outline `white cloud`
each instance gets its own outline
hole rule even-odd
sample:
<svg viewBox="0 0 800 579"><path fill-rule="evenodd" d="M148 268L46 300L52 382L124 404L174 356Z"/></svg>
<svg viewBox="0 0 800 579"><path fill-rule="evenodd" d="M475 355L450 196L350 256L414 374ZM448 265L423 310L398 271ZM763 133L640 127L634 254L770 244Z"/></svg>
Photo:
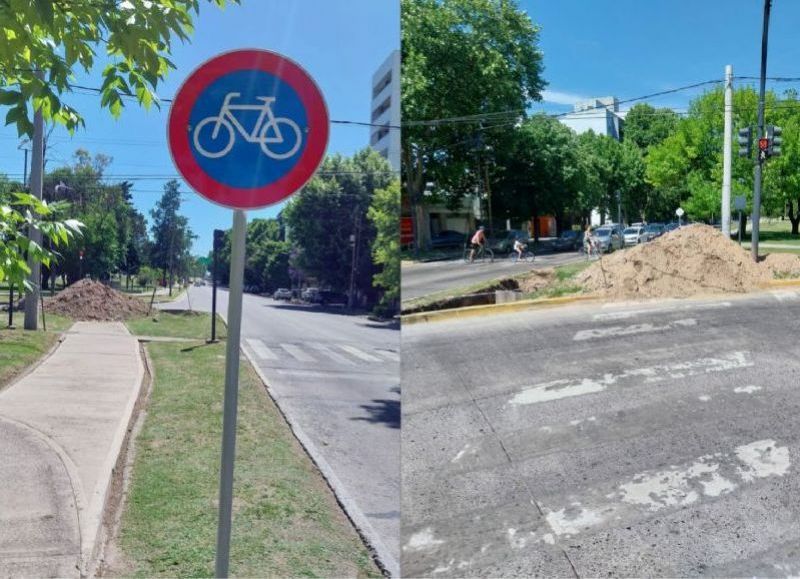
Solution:
<svg viewBox="0 0 800 579"><path fill-rule="evenodd" d="M589 98L577 94L551 90L545 90L541 93L544 101L550 103L564 105L573 105L578 102L589 100Z"/></svg>

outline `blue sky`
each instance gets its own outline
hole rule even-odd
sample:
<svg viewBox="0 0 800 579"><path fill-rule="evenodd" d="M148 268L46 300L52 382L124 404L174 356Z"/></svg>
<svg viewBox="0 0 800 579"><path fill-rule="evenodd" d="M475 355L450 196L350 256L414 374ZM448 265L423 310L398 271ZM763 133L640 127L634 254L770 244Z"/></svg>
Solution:
<svg viewBox="0 0 800 579"><path fill-rule="evenodd" d="M570 104L585 97L616 96L621 99L636 97L703 81L723 78L725 65L731 63L735 76L755 76L759 75L763 5L762 0L616 0L609 2L590 0L521 0L520 5L541 28L539 45L544 53L544 75L549 84L545 97L548 102L536 105L534 109L560 112L571 110ZM800 3L795 0L774 0L770 22L768 76L800 76L800 45L797 41L797 28L800 23ZM653 106L667 106L685 111L691 97L702 93L702 88L656 98L649 101ZM790 86L782 82L774 88L781 90Z"/></svg>
<svg viewBox="0 0 800 579"><path fill-rule="evenodd" d="M397 0L242 0L242 6L231 5L222 11L204 1L191 44L177 44L171 58L177 67L158 90L160 96L170 99L193 68L219 53L239 48L265 48L284 54L302 65L316 81L324 95L331 120L370 121L371 76L393 49L399 48L399 4ZM110 155L114 160L106 174L126 177L138 176L133 190L135 205L147 216L162 192L164 179L141 179L148 175L177 175L167 147L166 132L169 104L162 105L162 109L140 110L134 101L129 101L118 121L99 107L98 95L72 94L65 99L85 115L86 127L71 138L66 131L55 129L47 156L47 170L72 162L72 153L78 148ZM205 255L210 249L213 229L231 227L232 213L189 192L182 208L198 238L193 249L194 254ZM327 153L351 154L369 144L367 127L332 125ZM0 130L0 171L18 179L23 171L23 152L17 150L16 128L3 126ZM75 84L98 87L102 63L98 63L94 75L76 77ZM259 211L248 212L248 218L277 215L281 204Z"/></svg>

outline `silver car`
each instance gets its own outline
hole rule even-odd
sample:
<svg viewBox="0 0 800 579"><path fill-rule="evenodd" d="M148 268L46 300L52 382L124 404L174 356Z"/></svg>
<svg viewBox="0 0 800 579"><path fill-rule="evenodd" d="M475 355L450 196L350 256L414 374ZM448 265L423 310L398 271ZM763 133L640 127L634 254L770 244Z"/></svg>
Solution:
<svg viewBox="0 0 800 579"><path fill-rule="evenodd" d="M644 227L638 226L632 226L627 228L623 231L624 245L629 246L635 245L646 242L647 238Z"/></svg>
<svg viewBox="0 0 800 579"><path fill-rule="evenodd" d="M601 227L592 232L592 236L597 240L601 253L606 253L613 250L622 248L624 243L620 228L615 226L613 227Z"/></svg>

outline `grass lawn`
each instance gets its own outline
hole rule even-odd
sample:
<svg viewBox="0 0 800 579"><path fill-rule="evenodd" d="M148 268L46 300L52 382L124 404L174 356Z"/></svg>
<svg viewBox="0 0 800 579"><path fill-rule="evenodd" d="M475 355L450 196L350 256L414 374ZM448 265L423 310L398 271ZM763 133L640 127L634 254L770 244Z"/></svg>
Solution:
<svg viewBox="0 0 800 579"><path fill-rule="evenodd" d="M134 318L126 322L129 329L134 335L143 336L169 336L185 338L210 339L211 330L211 321L210 314L195 312L173 312L154 310L151 316L146 316ZM227 334L227 328L219 315L217 315L216 334L218 339L224 339Z"/></svg>
<svg viewBox="0 0 800 579"><path fill-rule="evenodd" d="M111 569L110 575L191 577L212 576L214 568L225 344L150 343L147 347L153 362L154 384L144 425L136 443L137 447L129 494L118 541L123 557L121 568ZM240 378L239 410L230 573L234 576L308 577L375 576L379 574L363 544L336 503L334 497L273 404L252 368L243 360ZM189 320L162 313L158 325L164 334L186 335L195 321L202 330L194 336L204 340L210 321L208 314ZM130 330L138 334L141 321L129 322Z"/></svg>
<svg viewBox="0 0 800 579"><path fill-rule="evenodd" d="M0 388L2 388L21 372L50 350L57 340L59 333L65 330L72 324L72 320L62 316L46 315L48 332L42 331L41 319L38 331L23 331L24 312L14 312L14 322L17 329L11 330L5 327L7 323L7 312L0 312L0 365Z"/></svg>

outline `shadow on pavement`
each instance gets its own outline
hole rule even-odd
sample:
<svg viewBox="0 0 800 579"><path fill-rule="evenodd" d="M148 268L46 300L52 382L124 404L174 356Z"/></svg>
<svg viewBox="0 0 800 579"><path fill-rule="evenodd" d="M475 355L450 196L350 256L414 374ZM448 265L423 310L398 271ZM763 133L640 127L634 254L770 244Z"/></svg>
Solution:
<svg viewBox="0 0 800 579"><path fill-rule="evenodd" d="M399 400L374 399L372 404L359 405L370 414L366 417L357 417L351 418L351 420L362 421L366 421L370 423L378 423L385 424L388 428L400 429L401 423L401 404Z"/></svg>

